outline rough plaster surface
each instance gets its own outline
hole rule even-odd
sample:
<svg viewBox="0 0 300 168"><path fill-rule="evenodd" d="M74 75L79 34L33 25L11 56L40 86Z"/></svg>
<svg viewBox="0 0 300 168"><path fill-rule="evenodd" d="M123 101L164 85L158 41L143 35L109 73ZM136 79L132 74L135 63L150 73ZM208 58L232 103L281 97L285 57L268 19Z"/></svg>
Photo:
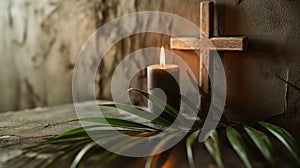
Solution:
<svg viewBox="0 0 300 168"><path fill-rule="evenodd" d="M1 19L0 30L2 33L1 43L0 82L0 90L2 97L0 103L0 112L66 103L72 101L71 83L73 68L77 55L81 47L93 32L102 25L120 16L142 10L164 10L182 15L186 12L185 9L190 5L180 3L180 0L172 1L172 5L165 1L158 3L156 1L144 2L131 0L127 1L95 0L90 1L86 0L75 1L75 0L60 1L56 0L43 0L38 2L30 0L19 1L17 0L6 0L0 2L1 13L0 15ZM140 34L132 39L125 39L112 48L111 48L103 62L99 73L95 81L98 86L96 89L97 93L101 99L110 99L110 79L115 67L121 59L131 52L141 47L152 46L156 47L158 43L166 43L168 38L155 35ZM133 82L132 86L145 88L145 73L141 73L138 78L142 80ZM198 15L192 15L192 9L187 19L197 20ZM92 62L94 60L87 60L87 65ZM180 11L176 8L180 5ZM192 6L196 10L199 8Z"/></svg>
<svg viewBox="0 0 300 168"><path fill-rule="evenodd" d="M71 83L73 68L77 54L84 43L93 32L102 25L120 16L138 11L153 10L165 11L179 15L199 24L199 0L190 0L186 1L174 0L155 1L117 0L68 0L64 1L54 0L43 0L39 1L27 0L2 0L0 4L0 30L2 35L0 49L0 91L1 95L0 111L7 111L66 103L72 101ZM299 116L299 94L279 81L266 74L266 70L277 72L282 76L292 82L299 85L299 49L298 45L299 39L299 19L300 3L296 0L292 1L280 0L273 1L263 0L221 0L216 2L216 23L215 35L229 36L234 35L245 35L249 37L249 52L226 52L223 59L226 71L228 86L228 107L233 111L229 115L231 119L253 121L270 117L283 112L287 112L286 121L295 125ZM110 90L110 76L114 73L114 68L125 56L133 51L142 47L156 47L162 45L168 46L169 37L153 34L140 34L135 36L124 39L110 49L101 65L99 72L95 80L97 95L102 99L111 99ZM144 71L136 76L139 80L132 81L132 87L146 88L146 75ZM193 67L194 72L198 73L198 59L194 56L187 57L185 53L184 57ZM93 62L93 60L87 60L87 66ZM163 24L170 27L171 23L167 22ZM190 35L189 32L183 32L182 34ZM132 24L128 23L129 29ZM183 25L171 25L175 26L185 26ZM157 24L161 24L158 19Z"/></svg>
<svg viewBox="0 0 300 168"><path fill-rule="evenodd" d="M96 25L94 8L94 4L89 1L77 1L74 3L71 1L53 1L49 0L37 1L23 0L25 1L11 0L6 1L1 1L1 30L3 37L1 39L1 60L0 64L1 70L0 85L1 91L1 111L15 110L49 105L60 104L71 101L71 81L74 59L80 48L89 36L95 29Z"/></svg>
<svg viewBox="0 0 300 168"><path fill-rule="evenodd" d="M241 53L225 53L224 58L224 62L227 74L228 88L228 100L234 112L232 114L233 118L249 120L249 118L256 120L262 118L267 118L277 113L284 112L289 116L284 116L289 118L292 113L295 118L291 122L296 121L299 114L299 103L297 103L300 96L296 91L288 87L282 82L267 74L268 70L277 73L285 79L299 86L299 47L295 46L299 43L300 34L299 30L300 26L298 19L300 15L300 5L299 1L285 1L281 0L273 1L243 1L237 5L235 0L228 0L226 4L225 19L223 33L227 35L239 35L243 34L249 36L249 48L247 52Z"/></svg>

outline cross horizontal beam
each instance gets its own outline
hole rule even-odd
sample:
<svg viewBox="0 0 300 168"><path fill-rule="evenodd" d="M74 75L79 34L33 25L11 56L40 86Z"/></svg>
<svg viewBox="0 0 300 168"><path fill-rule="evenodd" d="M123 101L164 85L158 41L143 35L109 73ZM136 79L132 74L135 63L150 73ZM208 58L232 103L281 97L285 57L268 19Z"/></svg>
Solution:
<svg viewBox="0 0 300 168"><path fill-rule="evenodd" d="M171 49L182 50L197 50L204 49L206 45L210 47L208 49L212 50L223 51L245 51L247 48L247 37L213 37L209 38L209 40L212 44L214 46L212 46L208 44L204 45L202 44L201 46L201 41L199 37L180 37L176 38L171 38Z"/></svg>

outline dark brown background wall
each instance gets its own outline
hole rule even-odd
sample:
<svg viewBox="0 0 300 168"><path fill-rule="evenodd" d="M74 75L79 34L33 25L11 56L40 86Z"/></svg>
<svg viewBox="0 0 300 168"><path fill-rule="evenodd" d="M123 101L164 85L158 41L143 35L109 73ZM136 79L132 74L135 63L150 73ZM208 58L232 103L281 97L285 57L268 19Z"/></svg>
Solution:
<svg viewBox="0 0 300 168"><path fill-rule="evenodd" d="M168 0L158 1L128 0L124 1L120 0L44 0L40 1L30 0L1 0L0 5L0 29L1 33L0 44L0 92L1 96L0 105L0 112L43 106L48 106L72 102L71 83L73 68L76 57L81 47L91 34L102 25L120 16L138 11L153 10L163 11L179 15L188 19L199 25L199 4L201 0ZM215 35L229 36L244 35L249 36L249 50L245 52L224 52L223 57L227 79L228 91L227 102L231 112L227 114L231 119L252 121L268 118L281 113L287 113L279 120L287 124L296 125L300 112L299 94L294 90L265 72L270 71L275 72L296 85L300 85L299 69L300 59L300 50L299 46L300 32L299 18L300 14L300 0L216 0L216 26ZM155 34L141 34L123 40L111 49L95 81L98 87L96 89L100 99L110 99L109 86L110 76L118 62L129 53L142 47L168 45L168 37ZM198 73L198 58L191 53L177 52L182 55L193 68L195 73ZM145 72L138 75L141 80L133 82L133 86L145 87ZM173 23L164 23L168 26Z"/></svg>

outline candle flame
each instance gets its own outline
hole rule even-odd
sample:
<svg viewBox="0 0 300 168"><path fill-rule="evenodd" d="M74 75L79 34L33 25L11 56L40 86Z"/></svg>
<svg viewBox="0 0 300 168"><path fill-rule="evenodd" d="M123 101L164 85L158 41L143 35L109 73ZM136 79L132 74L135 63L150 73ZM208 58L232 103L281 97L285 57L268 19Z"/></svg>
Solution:
<svg viewBox="0 0 300 168"><path fill-rule="evenodd" d="M165 52L164 47L161 47L160 60L160 65L163 67L165 67L166 62L165 64L166 61L165 60Z"/></svg>

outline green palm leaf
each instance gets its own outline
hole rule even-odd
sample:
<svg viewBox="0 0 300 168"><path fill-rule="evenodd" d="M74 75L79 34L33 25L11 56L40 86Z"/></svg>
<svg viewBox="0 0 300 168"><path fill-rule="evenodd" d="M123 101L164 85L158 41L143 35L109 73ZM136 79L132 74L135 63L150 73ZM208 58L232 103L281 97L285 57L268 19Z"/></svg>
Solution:
<svg viewBox="0 0 300 168"><path fill-rule="evenodd" d="M170 115L175 118L178 117L179 121L183 124L186 125L190 125L190 121L189 121L178 112L178 111L168 104L165 105L165 103L163 101L156 97L148 93L138 89L136 89L132 88L127 91L131 92L129 91L135 91L141 94L145 97L149 99L151 101L159 108L162 110L163 110Z"/></svg>
<svg viewBox="0 0 300 168"><path fill-rule="evenodd" d="M58 144L71 143L77 141L92 140L90 136L94 136L93 137L94 140L101 139L108 137L113 136L119 133L123 133L130 132L130 130L118 130L117 132L114 130L85 130L88 132L77 134L72 134L65 136L60 136L57 138L55 137L48 140L47 143L52 144Z"/></svg>
<svg viewBox="0 0 300 168"><path fill-rule="evenodd" d="M112 151L119 150L123 148L123 147L126 148L126 144L127 146L130 139L124 139L122 135L121 137L120 134L116 134L115 136L108 137L104 139L98 139L100 140L107 143L115 142L115 144L111 146L109 150L106 150L100 154L97 160L98 163L103 163L103 159L107 157L106 163L108 163L113 160L113 159L117 157L117 154L116 154L110 151ZM140 134L137 132L133 131L130 131L126 132L122 132L125 134L129 136L134 136Z"/></svg>
<svg viewBox="0 0 300 168"><path fill-rule="evenodd" d="M127 120L113 118L97 117L90 117L88 118L83 118L72 120L69 122L74 122L78 121L85 122L95 123L109 125L115 127L135 128L141 129L142 128L146 129L159 130L157 129L147 125L142 124Z"/></svg>
<svg viewBox="0 0 300 168"><path fill-rule="evenodd" d="M87 144L80 150L80 151L76 156L71 165L71 168L76 168L86 153L92 148L97 145L95 142L91 142Z"/></svg>
<svg viewBox="0 0 300 168"><path fill-rule="evenodd" d="M105 150L104 152L99 155L98 162L102 162L103 159L109 156L109 157L106 161L107 163L111 161L116 157L117 157L117 154L110 152L118 150L120 151L124 149L124 150L131 146L132 143L136 143L131 141L133 140L131 139L124 139L124 137L119 134L114 135L116 136L111 136L104 139L98 139L100 140L107 143L115 142L115 144L111 146L109 150ZM129 136L138 136L134 138L132 137L133 139L137 140L139 135L144 133L148 131L147 130L143 131L142 130L140 131L126 131L122 133L125 134ZM135 141L138 142L140 141Z"/></svg>
<svg viewBox="0 0 300 168"><path fill-rule="evenodd" d="M163 126L168 127L172 124L170 122L162 118L155 114L149 112L140 108L135 107L123 104L102 104L98 106L107 107L118 108L132 114L148 120L152 120L153 123Z"/></svg>
<svg viewBox="0 0 300 168"><path fill-rule="evenodd" d="M297 144L295 139L293 138L289 132L284 129L280 127L269 123L263 122L259 122L259 124L260 124L270 131L275 137L281 141L284 145L296 159L299 164L300 164L300 150Z"/></svg>
<svg viewBox="0 0 300 168"><path fill-rule="evenodd" d="M195 106L194 103L191 102L188 97L181 95L182 101L186 104L195 112L196 112L199 119L204 122L206 118L207 115L202 112L201 109Z"/></svg>
<svg viewBox="0 0 300 168"><path fill-rule="evenodd" d="M246 148L246 144L243 138L239 132L235 129L232 127L230 126L226 128L226 131L227 137L233 148L242 160L246 166L248 168L252 168L251 164L248 158Z"/></svg>
<svg viewBox="0 0 300 168"><path fill-rule="evenodd" d="M216 162L218 167L220 168L224 168L224 165L221 158L221 154L220 150L218 134L216 130L213 130L211 134L209 136L204 142L204 144L206 148L209 152L212 157L213 157Z"/></svg>
<svg viewBox="0 0 300 168"><path fill-rule="evenodd" d="M208 99L210 97L202 88L193 78L189 71L186 69L187 74L192 84L196 90L198 90L200 95L204 97L204 99Z"/></svg>
<svg viewBox="0 0 300 168"><path fill-rule="evenodd" d="M191 168L196 168L196 164L195 166L192 150L192 146L195 141L197 138L200 132L200 130L194 132L187 138L186 143L186 148L187 152L188 160L190 167Z"/></svg>
<svg viewBox="0 0 300 168"><path fill-rule="evenodd" d="M287 84L295 89L299 92L300 92L300 88L297 86L287 81L278 75L272 72L269 72L269 73L279 79Z"/></svg>
<svg viewBox="0 0 300 168"><path fill-rule="evenodd" d="M84 128L83 127L79 127L68 131L56 136L45 140L39 143L38 146L43 145L58 143L63 143L63 141L70 141L79 140L88 139L89 137L86 133Z"/></svg>
<svg viewBox="0 0 300 168"><path fill-rule="evenodd" d="M64 140L68 139L85 137L89 137L86 133L87 130L97 129L98 131L99 129L103 131L103 132L106 131L110 131L106 129L108 128L104 128L102 129L103 126L97 125L90 125L92 126L81 127L70 130L56 136L50 139L58 141L56 140Z"/></svg>
<svg viewBox="0 0 300 168"><path fill-rule="evenodd" d="M119 146L116 146L118 153L120 153L124 151L128 150L132 147L133 147L138 144L139 144L148 140L148 139L142 137L146 137L151 136L157 133L155 132L147 132L146 134L142 132L140 134L134 135L138 137L136 137L132 140L124 142L119 143L121 144L116 144ZM116 154L111 156L107 159L108 164L109 163L112 162L117 156Z"/></svg>
<svg viewBox="0 0 300 168"><path fill-rule="evenodd" d="M81 150L78 150L82 148L87 144L91 142L92 141L79 141L75 142L66 144L66 147L62 148L61 147L62 144L58 144L49 146L47 150L45 152L57 153L53 161L48 165L45 167L58 167L64 164L69 161L71 157L76 156L76 154ZM53 149L57 149L57 151L50 151ZM38 152L42 152L44 151L40 151Z"/></svg>
<svg viewBox="0 0 300 168"><path fill-rule="evenodd" d="M247 126L245 126L244 129L245 129L247 133L263 155L272 167L276 167L276 164L274 152L272 144L270 140L266 134L251 127Z"/></svg>
<svg viewBox="0 0 300 168"><path fill-rule="evenodd" d="M112 162L114 159L118 157L119 156L115 153L110 152L112 151L116 151L120 153L123 151L127 150L133 146L144 141L146 141L142 138L135 137L134 140L130 139L126 139L124 140L120 139L120 142L116 142L116 144L110 147L110 150L108 150L103 153L99 156L99 161L103 160L106 156L107 157L106 162L107 164ZM111 154L110 156L108 155Z"/></svg>

